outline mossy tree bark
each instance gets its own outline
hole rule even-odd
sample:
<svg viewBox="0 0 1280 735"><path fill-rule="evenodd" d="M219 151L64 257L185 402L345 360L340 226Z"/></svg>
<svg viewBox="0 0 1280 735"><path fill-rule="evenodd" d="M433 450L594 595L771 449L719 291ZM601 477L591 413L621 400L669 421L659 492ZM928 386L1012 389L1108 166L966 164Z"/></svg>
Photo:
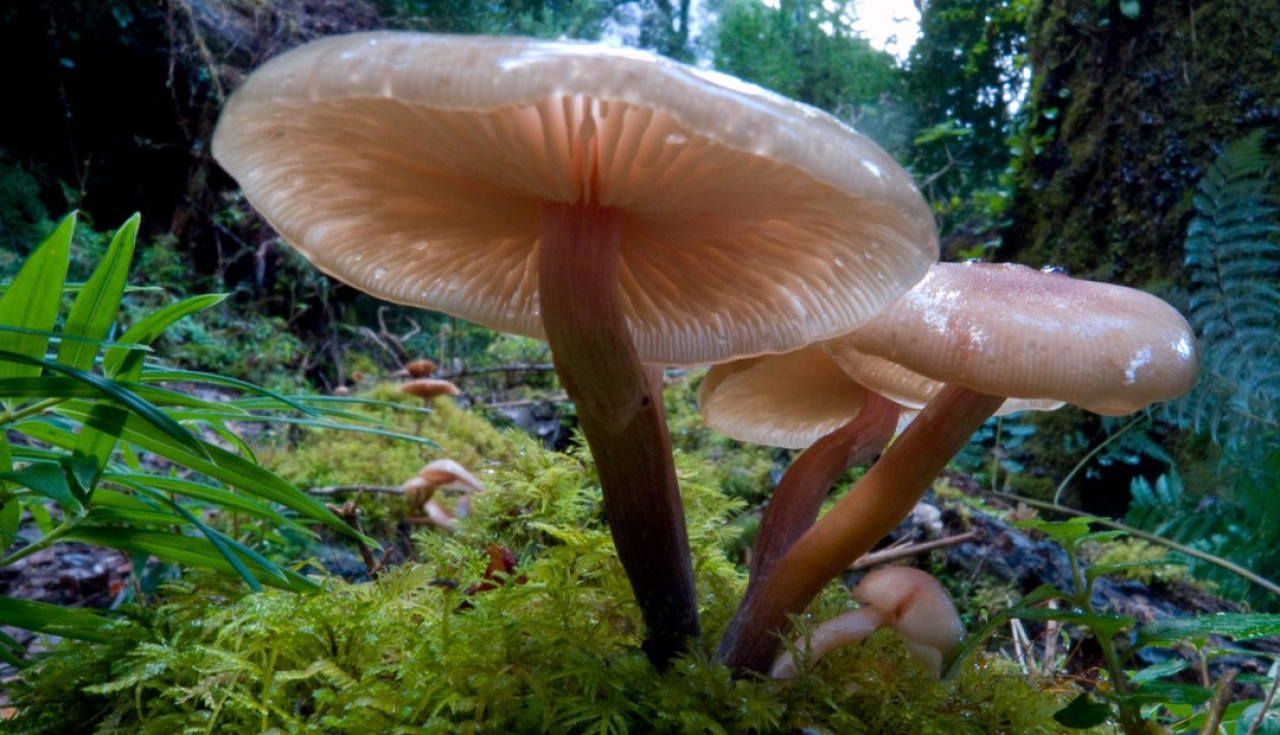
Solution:
<svg viewBox="0 0 1280 735"><path fill-rule="evenodd" d="M1280 130L1280 76L1275 73L1276 38L1280 38L1280 17L1273 4L1216 1L1100 3L1091 0L1036 3L1029 17L1027 49L1035 77L1025 109L1028 125L1016 163L1015 202L1001 257L1038 265L1062 265L1079 275L1143 287L1178 278L1193 186L1222 146L1258 127Z"/></svg>

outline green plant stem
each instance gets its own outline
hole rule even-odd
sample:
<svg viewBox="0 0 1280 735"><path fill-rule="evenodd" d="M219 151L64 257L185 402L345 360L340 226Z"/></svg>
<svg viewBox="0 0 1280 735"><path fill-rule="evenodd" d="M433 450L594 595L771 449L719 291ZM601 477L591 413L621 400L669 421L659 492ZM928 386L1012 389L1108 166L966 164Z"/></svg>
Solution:
<svg viewBox="0 0 1280 735"><path fill-rule="evenodd" d="M76 528L81 521L82 517L68 519L38 540L14 552L0 561L0 568L6 567L28 556L51 546L56 543L65 535Z"/></svg>
<svg viewBox="0 0 1280 735"><path fill-rule="evenodd" d="M993 491L984 491L1001 498L1039 508L1074 516L1089 518L1099 525L1121 531L1137 538L1164 546L1172 550L1214 565L1224 569L1263 588L1280 597L1280 585L1230 561L1122 523L1098 517L1088 513L1046 501L1040 501L1008 493Z"/></svg>
<svg viewBox="0 0 1280 735"><path fill-rule="evenodd" d="M1145 413L1136 417L1091 450L1076 463L1056 488L1053 500L1053 504L1060 504L1061 496L1070 482L1080 470L1084 468L1091 460L1110 444L1147 417ZM991 491L996 492L994 483Z"/></svg>
<svg viewBox="0 0 1280 735"><path fill-rule="evenodd" d="M66 401L66 398L48 398L28 405L16 411L6 410L0 414L0 428L27 418L39 415Z"/></svg>

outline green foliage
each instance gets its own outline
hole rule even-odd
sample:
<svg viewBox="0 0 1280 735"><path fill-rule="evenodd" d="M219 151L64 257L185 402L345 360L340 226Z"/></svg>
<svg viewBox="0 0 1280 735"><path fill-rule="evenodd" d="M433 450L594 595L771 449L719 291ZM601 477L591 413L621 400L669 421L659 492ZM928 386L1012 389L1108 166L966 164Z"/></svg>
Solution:
<svg viewBox="0 0 1280 735"><path fill-rule="evenodd" d="M551 38L595 39L600 37L604 23L613 9L613 4L591 0L530 0L526 2L487 2L483 0L451 0L423 2L419 0L379 0L377 4L382 15L391 26L432 32L498 35L520 35Z"/></svg>
<svg viewBox="0 0 1280 735"><path fill-rule="evenodd" d="M1060 693L1041 690L1010 663L981 656L971 658L952 682L942 683L914 664L895 637L882 633L856 650L841 650L791 682L734 678L698 647L664 674L657 673L640 652L641 620L604 523L593 469L586 458L550 453L523 435L508 433L495 454L504 458L489 478L491 491L473 497L473 510L455 534L423 533L416 538L424 564L397 568L373 582L353 586L334 580L325 594L300 598L269 591L245 595L216 580L189 579L170 587L165 602L117 625L109 641L63 645L33 667L12 687L16 718L0 723L0 730L17 733L96 732L312 732L786 733L795 731L909 733L993 732L1062 733L1049 716L1066 701ZM742 508L712 487L715 469L704 461L680 454L677 465L687 509L695 573L710 646L731 614L746 579L724 554L732 539L726 521ZM517 553L516 570L486 592L465 592L484 575L488 545L497 541ZM817 618L848 606L844 590L835 586L818 604Z"/></svg>
<svg viewBox="0 0 1280 735"><path fill-rule="evenodd" d="M823 3L810 0L787 0L774 9L756 0L728 0L724 3L714 41L714 56L716 68L819 108L862 128L889 130L876 125L875 116L892 112L883 106L886 98L899 93L901 76L891 55L875 49L851 27L854 9L847 3ZM901 140L882 141L889 147L905 142Z"/></svg>
<svg viewBox="0 0 1280 735"><path fill-rule="evenodd" d="M1271 184L1272 171L1264 146L1264 129L1259 129L1226 147L1200 181L1194 200L1196 213L1187 230L1185 262L1190 294L1189 320L1198 335L1204 354L1200 383L1182 404L1184 419L1198 429L1206 429L1229 446L1238 445L1261 432L1275 432L1280 411L1280 361L1274 349L1280 326L1280 224Z"/></svg>
<svg viewBox="0 0 1280 735"><path fill-rule="evenodd" d="M1134 479L1130 509L1125 519L1127 524L1190 547L1231 561L1269 579L1280 579L1280 561L1274 552L1280 542L1280 499L1274 489L1280 481L1280 449L1266 456L1259 465L1237 475L1234 484L1218 495L1203 497L1186 491L1177 473L1162 475L1153 484L1142 478ZM1275 595L1222 568L1194 559L1186 559L1195 578L1213 581L1219 593L1229 598L1248 601L1256 610L1280 610L1280 602Z"/></svg>
<svg viewBox="0 0 1280 735"><path fill-rule="evenodd" d="M967 639L952 668L963 665L967 653L979 647L994 631L1012 619L1059 622L1080 626L1092 633L1102 651L1109 685L1079 695L1053 717L1072 729L1086 729L1113 720L1128 735L1140 735L1151 731L1144 721L1149 715L1177 733L1200 733L1204 717L1204 710L1214 693L1207 687L1172 680L1191 665L1182 659L1136 672L1128 669L1133 655L1144 647L1193 646L1205 671L1209 659L1236 653L1232 648L1207 645L1212 636L1240 642L1280 635L1280 615L1254 614L1218 614L1140 624L1136 619L1096 609L1092 601L1095 581L1105 575L1122 574L1153 565L1150 560L1134 560L1086 566L1082 554L1088 546L1111 543L1125 535L1122 531L1094 531L1088 518L1078 517L1065 522L1023 521L1019 525L1042 532L1066 551L1072 572L1071 588L1063 591L1047 584L1037 588L1013 606L994 617L976 634ZM1222 723L1247 729L1250 721L1244 718L1245 706L1227 710ZM1043 606L1052 599L1066 604L1055 607ZM1153 706L1165 708L1162 717Z"/></svg>
<svg viewBox="0 0 1280 735"><path fill-rule="evenodd" d="M1013 103L1023 93L1023 49L1028 2L1024 0L934 0L925 6L921 20L921 38L911 51L907 74L907 96L917 108L918 128L927 131L944 125L953 134L917 136L911 155L911 167L927 183L926 190L934 201L945 202L954 197L966 200L971 192L996 187L1011 162L1007 140L1013 132Z"/></svg>
<svg viewBox="0 0 1280 735"><path fill-rule="evenodd" d="M8 260L18 254L25 254L32 244L39 241L39 225L48 219L48 213L39 197L40 187L38 179L0 151L0 273L8 274L14 261Z"/></svg>
<svg viewBox="0 0 1280 735"><path fill-rule="evenodd" d="M4 567L58 542L81 541L165 561L209 568L239 577L256 590L264 583L295 591L315 591L316 583L269 560L266 547L286 543L286 535L306 536L303 522L321 524L340 534L355 534L316 501L256 463L229 421L283 422L378 432L378 427L351 427L333 420L353 417L214 375L171 370L149 360L156 340L178 319L220 302L221 296L197 296L170 303L120 330L116 322L125 295L139 217L135 216L119 229L90 278L78 286L67 282L75 215L65 218L44 243L35 249L0 297L0 494L0 536L8 553L0 562ZM92 639L100 636L102 620L43 604L0 598L0 623ZM209 524L205 513L213 509L260 522L266 544L256 546ZM199 398L194 392L229 388L246 392L246 397L224 400ZM170 387L178 381L188 386L189 394ZM173 472L157 469L160 461L173 467Z"/></svg>

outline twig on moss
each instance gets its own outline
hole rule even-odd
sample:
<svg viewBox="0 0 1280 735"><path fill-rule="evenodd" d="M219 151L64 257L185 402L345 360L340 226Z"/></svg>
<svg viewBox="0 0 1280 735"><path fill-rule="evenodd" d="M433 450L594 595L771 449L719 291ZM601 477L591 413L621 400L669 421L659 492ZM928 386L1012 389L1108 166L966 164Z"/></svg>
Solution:
<svg viewBox="0 0 1280 735"><path fill-rule="evenodd" d="M336 516L354 529L358 535L355 540L356 545L368 574L372 577L377 577L384 571L394 548L389 546L383 553L380 559L375 560L372 550L362 539L364 532L359 521L359 502L363 496L363 488L355 498L340 505L326 503L326 507Z"/></svg>
<svg viewBox="0 0 1280 735"><path fill-rule="evenodd" d="M930 541L891 547L880 551L865 554L850 565L849 570L860 570L921 554L937 549L978 539L980 535L978 531L969 531L963 533Z"/></svg>
<svg viewBox="0 0 1280 735"><path fill-rule="evenodd" d="M404 489L400 486L383 486L359 484L355 485L340 485L309 488L306 492L311 495L333 495L348 492L367 493L378 493L398 495L404 495Z"/></svg>

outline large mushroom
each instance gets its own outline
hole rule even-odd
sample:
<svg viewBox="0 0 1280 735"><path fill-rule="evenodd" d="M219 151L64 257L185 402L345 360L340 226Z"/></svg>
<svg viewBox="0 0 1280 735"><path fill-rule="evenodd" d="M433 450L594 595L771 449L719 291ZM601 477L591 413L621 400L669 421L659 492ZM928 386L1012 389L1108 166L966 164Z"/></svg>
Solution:
<svg viewBox="0 0 1280 735"><path fill-rule="evenodd" d="M883 358L945 385L832 510L795 541L760 584L760 593L743 602L730 629L737 634L720 653L733 668L766 672L777 651L777 634L787 630L787 615L801 612L819 591L900 522L972 433L1010 398L1069 402L1099 414L1120 415L1186 393L1198 372L1197 349L1189 326L1178 312L1158 298L1137 290L1009 264L936 264L918 285L864 326L838 339L861 353ZM838 358L842 350L827 348Z"/></svg>
<svg viewBox="0 0 1280 735"><path fill-rule="evenodd" d="M447 312L494 329L546 338L599 468L606 516L647 625L646 652L663 663L699 631L692 574L656 370L641 366L711 362L788 349L846 332L889 303L923 275L938 248L931 212L905 173L878 146L826 115L740 82L635 51L564 42L379 32L323 39L279 56L251 75L228 102L213 139L213 154L282 236L323 271L385 300Z"/></svg>

